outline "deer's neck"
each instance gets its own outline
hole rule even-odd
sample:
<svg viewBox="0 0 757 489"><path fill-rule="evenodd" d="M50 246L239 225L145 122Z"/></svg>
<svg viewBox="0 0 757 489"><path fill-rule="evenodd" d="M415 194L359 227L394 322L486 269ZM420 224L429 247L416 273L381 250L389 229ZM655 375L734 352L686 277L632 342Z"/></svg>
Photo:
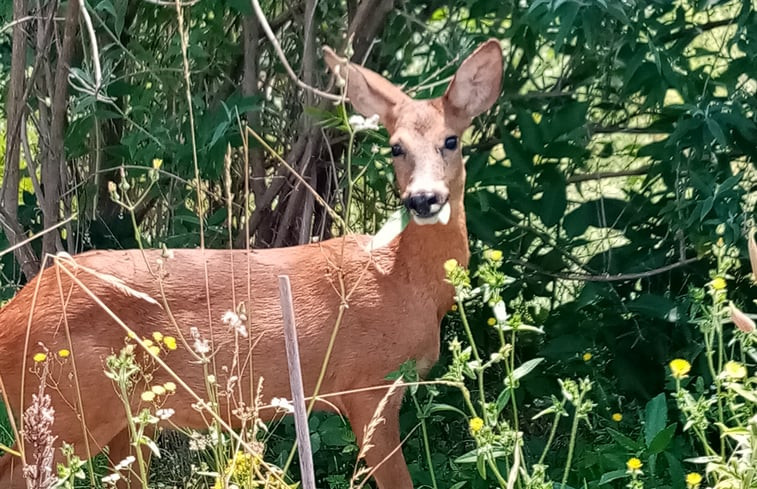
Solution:
<svg viewBox="0 0 757 489"><path fill-rule="evenodd" d="M392 244L394 258L392 266L393 273L406 274L412 285L430 295L439 306L440 314L446 313L453 301L453 289L445 280L444 262L450 259L456 259L462 266L467 266L469 259L469 252L466 221L462 199L453 203L449 222L445 225L439 223L432 225L418 225L413 220Z"/></svg>

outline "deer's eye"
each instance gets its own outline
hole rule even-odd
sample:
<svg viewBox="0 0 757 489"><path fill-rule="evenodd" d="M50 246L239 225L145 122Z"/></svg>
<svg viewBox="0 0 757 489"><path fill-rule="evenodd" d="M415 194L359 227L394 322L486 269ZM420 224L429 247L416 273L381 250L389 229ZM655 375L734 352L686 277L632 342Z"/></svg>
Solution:
<svg viewBox="0 0 757 489"><path fill-rule="evenodd" d="M457 136L450 136L445 139L444 145L445 149L449 150L453 150L457 149L458 144L458 140Z"/></svg>
<svg viewBox="0 0 757 489"><path fill-rule="evenodd" d="M391 152L393 157L397 157L405 154L404 150L400 144L395 144L391 146Z"/></svg>

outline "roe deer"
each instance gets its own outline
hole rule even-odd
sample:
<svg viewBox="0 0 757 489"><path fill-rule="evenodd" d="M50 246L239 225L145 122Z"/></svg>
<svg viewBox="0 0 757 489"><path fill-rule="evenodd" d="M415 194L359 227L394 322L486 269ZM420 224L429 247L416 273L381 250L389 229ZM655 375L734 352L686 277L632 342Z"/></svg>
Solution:
<svg viewBox="0 0 757 489"><path fill-rule="evenodd" d="M71 358L63 362L53 388L48 389L55 411L53 433L83 456L87 445L93 454L108 446L110 460L115 464L132 452L123 406L110 380L103 373L105 357L124 348L125 331L106 310L104 305L141 337L149 338L154 330L192 342L192 334L210 340L213 360L219 367L231 365L236 354L238 371L218 369L216 384L224 387L232 374L240 376L234 388L242 399L251 399L259 378L264 378L263 398L290 397L276 275L289 275L292 286L306 396L312 393L341 305L343 316L320 394L336 393L389 384L384 377L412 358L423 376L437 360L440 346L440 321L453 303L453 289L445 280L444 261L453 258L465 266L470 258L463 202L465 177L459 138L474 117L488 109L499 95L503 67L500 43L490 39L464 60L443 96L430 100L414 100L379 74L337 57L329 48L323 49L328 66L347 81L346 91L354 108L367 117L377 115L388 130L397 183L403 200L413 219L401 233L379 249L370 249L371 236L353 235L285 249L247 250L175 249L167 257L161 250L89 251L44 270L0 311L0 373L11 408L17 421L40 382L30 370L33 355L43 346L52 352L68 348ZM412 483L400 446L398 419L402 388L392 394L381 414L385 421L375 428L365 458L380 489L412 489ZM386 392L383 388L336 395L315 407L339 411L347 417L362 448L365 429ZM181 341L178 349L160 356L194 392L206 392L205 376L193 353ZM191 405L197 401L181 385L162 405L175 410L171 423L197 429L208 426L206 417ZM19 460L7 454L0 459L0 489L24 488ZM250 339L241 342L221 319L225 311L234 309L245 301ZM229 396L219 398L219 409L235 427L241 423L232 415L236 400ZM151 386L175 379L159 367L152 373ZM133 389L132 410L138 413L145 384ZM262 410L262 419L271 419L274 409ZM346 300L339 290L353 290ZM131 487L142 486L132 475ZM83 435L82 424L87 426L88 439Z"/></svg>

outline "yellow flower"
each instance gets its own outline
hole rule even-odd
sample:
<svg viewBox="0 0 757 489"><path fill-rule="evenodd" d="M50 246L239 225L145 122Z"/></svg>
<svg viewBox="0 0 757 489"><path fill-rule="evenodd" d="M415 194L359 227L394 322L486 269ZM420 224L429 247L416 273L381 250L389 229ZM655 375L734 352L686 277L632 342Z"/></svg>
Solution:
<svg viewBox="0 0 757 489"><path fill-rule="evenodd" d="M491 317L487 319L487 323L489 326L493 326L496 325L497 321L494 317Z"/></svg>
<svg viewBox="0 0 757 489"><path fill-rule="evenodd" d="M157 345L153 345L149 347L148 346L148 350L152 355L157 356L159 356L160 352L161 352L160 347L156 346Z"/></svg>
<svg viewBox="0 0 757 489"><path fill-rule="evenodd" d="M163 160L158 158L156 158L152 160L152 166L154 169L158 169L162 166Z"/></svg>
<svg viewBox="0 0 757 489"><path fill-rule="evenodd" d="M169 381L169 382L164 383L163 386L168 392L175 392L176 388L176 387L175 383Z"/></svg>
<svg viewBox="0 0 757 489"><path fill-rule="evenodd" d="M458 308L457 304L453 304L451 307L451 311L453 311L453 312L458 310Z"/></svg>
<svg viewBox="0 0 757 489"><path fill-rule="evenodd" d="M483 419L482 419L478 417L473 417L475 418L470 419L469 424L470 431L474 434L478 433L483 427L484 423Z"/></svg>
<svg viewBox="0 0 757 489"><path fill-rule="evenodd" d="M496 262L501 260L503 255L502 251L494 249L490 250L486 250L484 253L484 257L489 260L495 262Z"/></svg>
<svg viewBox="0 0 757 489"><path fill-rule="evenodd" d="M725 364L723 372L720 374L724 377L733 380L744 379L747 375L747 371L746 367L742 364L738 362L734 361L730 361Z"/></svg>
<svg viewBox="0 0 757 489"><path fill-rule="evenodd" d="M252 455L244 452L238 451L235 455L233 461L233 466L232 475L235 479L240 480L248 478L250 474L252 466L253 459Z"/></svg>
<svg viewBox="0 0 757 489"><path fill-rule="evenodd" d="M690 372L691 366L689 362L683 359L678 358L671 361L669 365L671 370L672 376L677 379L681 379L685 377Z"/></svg>
<svg viewBox="0 0 757 489"><path fill-rule="evenodd" d="M702 480L702 476L698 473L690 473L686 475L685 480L688 488L691 489L698 487Z"/></svg>
<svg viewBox="0 0 757 489"><path fill-rule="evenodd" d="M154 341L160 343L162 340L163 342L163 334L160 332L156 331L152 333L152 338L153 336Z"/></svg>
<svg viewBox="0 0 757 489"><path fill-rule="evenodd" d="M149 349L149 347L154 345L153 341L145 338L145 339L142 340L145 346L145 347Z"/></svg>
<svg viewBox="0 0 757 489"><path fill-rule="evenodd" d="M726 282L724 278L722 277L715 277L710 283L711 287L715 290L724 290L726 287Z"/></svg>
<svg viewBox="0 0 757 489"><path fill-rule="evenodd" d="M616 422L621 422L623 418L622 414L617 412L612 414L612 420Z"/></svg>
<svg viewBox="0 0 757 489"><path fill-rule="evenodd" d="M37 353L33 356L33 361L37 363L40 363L45 361L47 357L47 355L45 353L41 352Z"/></svg>
<svg viewBox="0 0 757 489"><path fill-rule="evenodd" d="M455 271L458 266L458 262L456 259L452 258L445 261L443 266L446 273L450 274Z"/></svg>
<svg viewBox="0 0 757 489"><path fill-rule="evenodd" d="M167 336L163 337L163 342L166 347L170 350L176 350L177 346L176 340L174 337L170 336Z"/></svg>
<svg viewBox="0 0 757 489"><path fill-rule="evenodd" d="M146 402L151 402L155 399L156 395L151 391L146 391L141 394L141 399Z"/></svg>
<svg viewBox="0 0 757 489"><path fill-rule="evenodd" d="M593 356L590 352L585 352L582 356L583 361L587 362L591 360Z"/></svg>
<svg viewBox="0 0 757 489"><path fill-rule="evenodd" d="M164 386L156 385L151 388L151 392L152 392L157 395L162 395L166 393L166 390Z"/></svg>
<svg viewBox="0 0 757 489"><path fill-rule="evenodd" d="M70 351L67 349L60 349L58 352L58 356L61 358L66 358L70 356Z"/></svg>
<svg viewBox="0 0 757 489"><path fill-rule="evenodd" d="M634 472L638 471L642 468L643 464L638 458L634 457L628 460L626 464L628 471Z"/></svg>

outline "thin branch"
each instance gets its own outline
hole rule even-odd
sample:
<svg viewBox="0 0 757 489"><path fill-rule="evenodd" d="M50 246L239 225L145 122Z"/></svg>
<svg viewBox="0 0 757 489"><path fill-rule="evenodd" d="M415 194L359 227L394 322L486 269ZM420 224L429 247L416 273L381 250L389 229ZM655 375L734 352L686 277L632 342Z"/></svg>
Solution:
<svg viewBox="0 0 757 489"><path fill-rule="evenodd" d="M322 91L303 82L295 73L288 62L281 46L277 39L262 10L260 5L259 0L251 0L256 15L267 37L273 46L276 53L280 61L284 67L288 75L295 83L299 87L323 98L334 101L341 101L344 97Z"/></svg>
<svg viewBox="0 0 757 489"><path fill-rule="evenodd" d="M664 44L678 39L690 34L700 35L705 32L721 27L729 26L737 22L737 19L733 18L729 18L700 24L696 24L689 28L670 33L661 37L660 39Z"/></svg>
<svg viewBox="0 0 757 489"><path fill-rule="evenodd" d="M582 174L573 175L567 178L567 183L578 183L588 181L622 177L644 175L648 173L651 168L649 165L641 168L619 171L611 171Z"/></svg>
<svg viewBox="0 0 757 489"><path fill-rule="evenodd" d="M641 272L621 274L606 274L594 275L584 274L547 272L536 266L526 261L517 259L511 260L511 262L533 271L556 279L576 281L595 282L611 282L635 280L646 278L668 272L677 268L695 263L701 259L698 257L683 260L661 267Z"/></svg>
<svg viewBox="0 0 757 489"><path fill-rule="evenodd" d="M67 224L73 220L74 216L72 215L49 228L46 228L39 232L17 243L10 247L0 251L0 258L6 254L24 246L52 231ZM0 221L3 221L4 226L6 217L0 208Z"/></svg>
<svg viewBox="0 0 757 489"><path fill-rule="evenodd" d="M617 125L607 126L591 125L591 132L594 134L613 134L617 133L632 134L668 134L669 132L662 129L656 129L649 127L629 127Z"/></svg>
<svg viewBox="0 0 757 489"><path fill-rule="evenodd" d="M248 133L252 135L270 154L276 158L278 162L292 174L307 190L311 192L318 203L323 206L335 221L341 226L346 229L346 224L338 213L331 208L328 204L306 180L303 176L298 173L290 164L271 148L261 136L251 128L247 127Z"/></svg>

